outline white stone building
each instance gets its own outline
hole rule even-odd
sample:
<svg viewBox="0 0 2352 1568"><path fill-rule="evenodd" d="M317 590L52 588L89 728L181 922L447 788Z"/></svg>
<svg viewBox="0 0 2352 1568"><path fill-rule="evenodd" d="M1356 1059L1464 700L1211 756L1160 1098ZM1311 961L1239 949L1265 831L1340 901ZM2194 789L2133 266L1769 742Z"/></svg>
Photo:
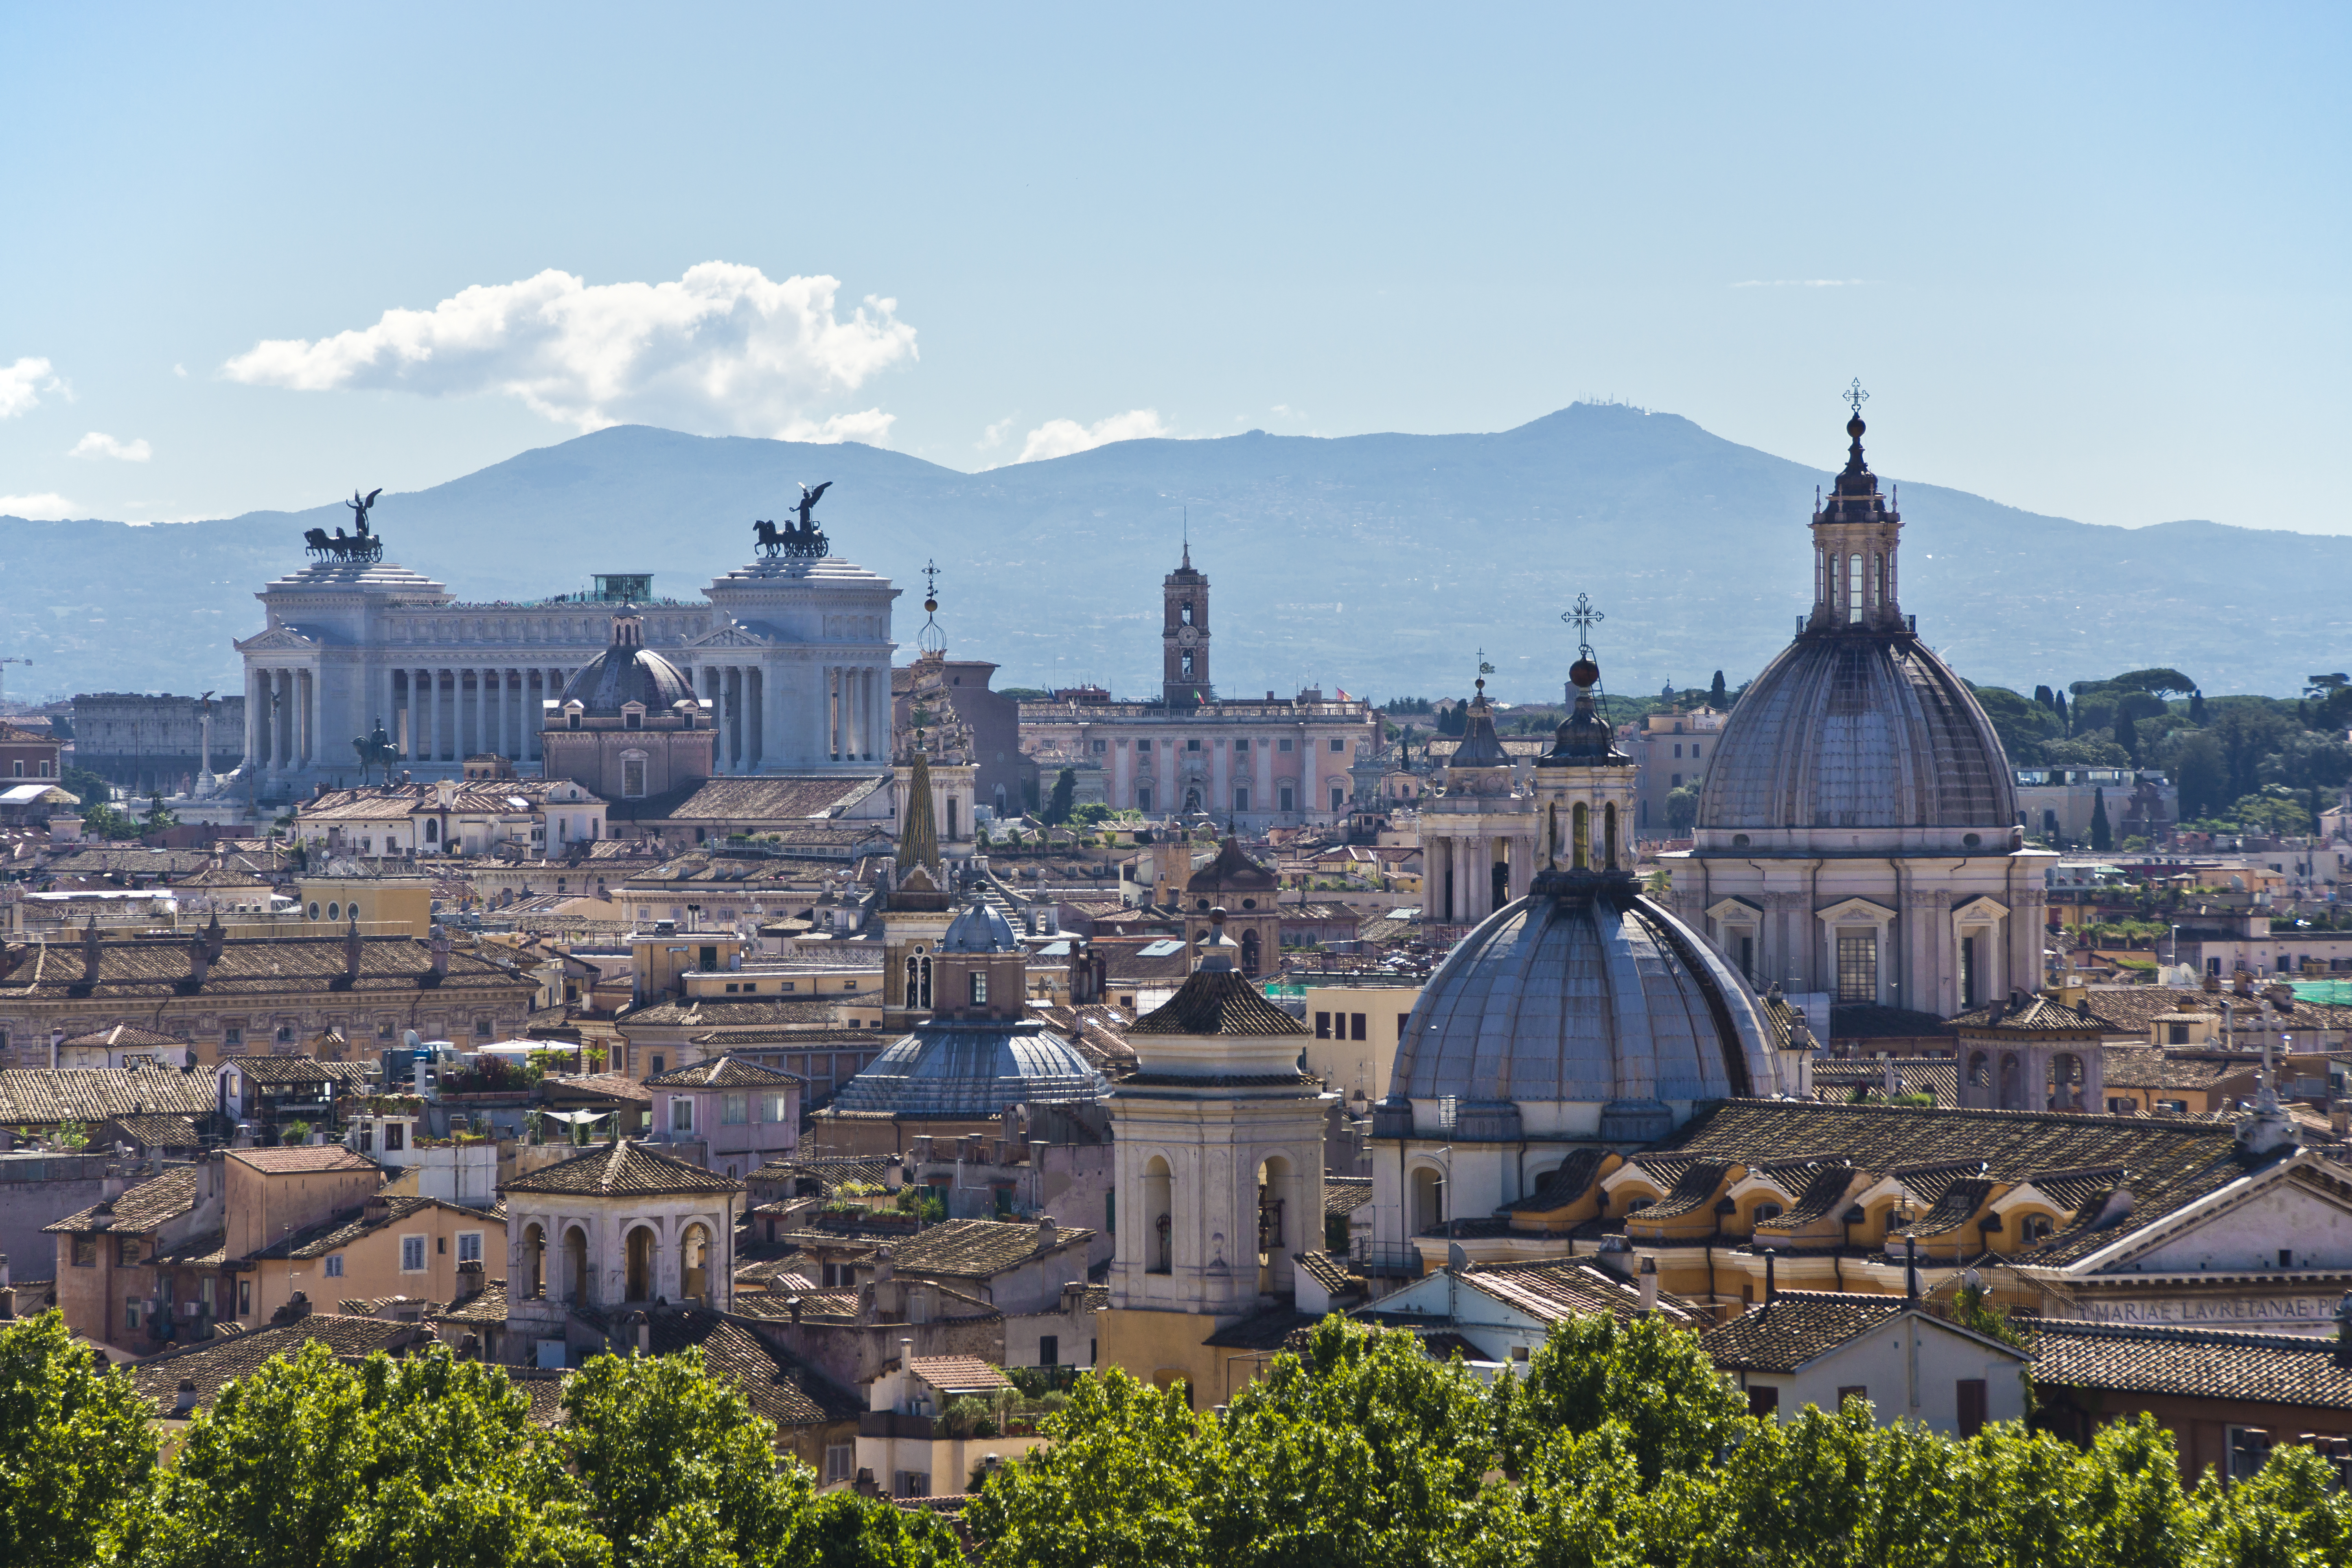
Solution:
<svg viewBox="0 0 2352 1568"><path fill-rule="evenodd" d="M241 779L259 800L287 799L320 783L358 782L359 763L352 742L381 726L400 752L395 767L419 779L459 777L467 756L498 755L520 765L541 763L543 718L572 676L610 646L614 609L635 605L644 641L686 672L697 696L710 702L720 774L803 773L889 761L892 584L845 560L763 556L714 581L692 602L654 596L650 574L599 574L594 592L520 603L462 602L441 583L394 563L321 562L272 582L259 592L268 625L236 645L246 662L245 743Z"/></svg>

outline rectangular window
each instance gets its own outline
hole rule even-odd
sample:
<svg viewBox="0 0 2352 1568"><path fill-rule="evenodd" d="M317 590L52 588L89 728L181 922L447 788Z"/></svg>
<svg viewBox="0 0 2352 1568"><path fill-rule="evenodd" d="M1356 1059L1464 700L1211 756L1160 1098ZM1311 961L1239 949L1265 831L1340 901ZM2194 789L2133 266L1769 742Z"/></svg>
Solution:
<svg viewBox="0 0 2352 1568"><path fill-rule="evenodd" d="M1136 750L1139 754L1150 754L1152 750L1152 741L1147 737L1136 740Z"/></svg>
<svg viewBox="0 0 2352 1568"><path fill-rule="evenodd" d="M239 1279L237 1282L237 1317L247 1318L253 1316L252 1284L249 1279Z"/></svg>
<svg viewBox="0 0 2352 1568"><path fill-rule="evenodd" d="M345 1260L342 1255L338 1254L328 1257L324 1261L324 1276L332 1279L340 1279L344 1277L345 1268Z"/></svg>
<svg viewBox="0 0 2352 1568"><path fill-rule="evenodd" d="M749 1096L746 1092L731 1091L722 1096L722 1125L744 1125L749 1120Z"/></svg>
<svg viewBox="0 0 2352 1568"><path fill-rule="evenodd" d="M483 1233L478 1231L458 1233L458 1262L483 1261Z"/></svg>
<svg viewBox="0 0 2352 1568"><path fill-rule="evenodd" d="M761 1096L761 1121L772 1123L782 1123L788 1120L787 1094L781 1092L768 1092Z"/></svg>
<svg viewBox="0 0 2352 1568"><path fill-rule="evenodd" d="M629 798L642 797L646 792L646 764L643 759L624 759L622 785L624 796Z"/></svg>
<svg viewBox="0 0 2352 1568"><path fill-rule="evenodd" d="M1246 813L1250 808L1250 793L1247 787L1236 787L1234 792L1234 811Z"/></svg>
<svg viewBox="0 0 2352 1568"><path fill-rule="evenodd" d="M660 1076L665 1070L666 1057L659 1052L651 1056L649 1067L649 1076Z"/></svg>
<svg viewBox="0 0 2352 1568"><path fill-rule="evenodd" d="M1316 1037L1319 1039L1331 1039L1331 1014L1327 1011L1318 1011L1315 1016Z"/></svg>
<svg viewBox="0 0 2352 1568"><path fill-rule="evenodd" d="M1054 1335L1040 1336L1038 1364L1041 1368L1058 1365L1058 1337Z"/></svg>
<svg viewBox="0 0 2352 1568"><path fill-rule="evenodd" d="M400 1238L401 1251L401 1273L421 1273L426 1269L426 1238L422 1236L404 1236Z"/></svg>
<svg viewBox="0 0 2352 1568"><path fill-rule="evenodd" d="M675 1132L692 1132L694 1119L693 1114L694 1103L690 1096L677 1095L670 1099L671 1130Z"/></svg>
<svg viewBox="0 0 2352 1568"><path fill-rule="evenodd" d="M1867 1384L1841 1385L1837 1391L1837 1400L1841 1408L1849 1397L1868 1401Z"/></svg>
<svg viewBox="0 0 2352 1568"><path fill-rule="evenodd" d="M2269 1456L2273 1444L2267 1429L2231 1426L2227 1429L2229 1447L2229 1479L2234 1482L2252 1479L2263 1467Z"/></svg>
<svg viewBox="0 0 2352 1568"><path fill-rule="evenodd" d="M1201 743L1199 738L1188 738L1185 750L1189 752L1198 752L1201 749Z"/></svg>
<svg viewBox="0 0 2352 1568"><path fill-rule="evenodd" d="M402 1151L404 1147L406 1128L404 1124L397 1121L389 1121L383 1124L383 1146L386 1152Z"/></svg>
<svg viewBox="0 0 2352 1568"><path fill-rule="evenodd" d="M824 1482L828 1485L850 1481L854 1478L856 1449L855 1443L828 1444L825 1450L824 1471Z"/></svg>
<svg viewBox="0 0 2352 1568"><path fill-rule="evenodd" d="M984 972L975 971L970 974L970 1001L972 1005L985 1005L988 999L987 989L987 977Z"/></svg>
<svg viewBox="0 0 2352 1568"><path fill-rule="evenodd" d="M135 1298L126 1299L125 1329L135 1331L140 1327L140 1301Z"/></svg>
<svg viewBox="0 0 2352 1568"><path fill-rule="evenodd" d="M1292 786L1285 785L1278 789L1278 807L1281 812L1287 814L1295 811L1295 794Z"/></svg>
<svg viewBox="0 0 2352 1568"><path fill-rule="evenodd" d="M1104 740L1097 739L1091 742L1091 750L1096 754L1105 754L1107 751L1107 743Z"/></svg>
<svg viewBox="0 0 2352 1568"><path fill-rule="evenodd" d="M1776 1387L1761 1385L1752 1385L1746 1391L1750 1416L1761 1418L1774 1415L1778 1407L1780 1391Z"/></svg>
<svg viewBox="0 0 2352 1568"><path fill-rule="evenodd" d="M1399 1013L1396 1016L1396 1030L1398 1041L1402 1041L1405 1037L1410 1013Z"/></svg>
<svg viewBox="0 0 2352 1568"><path fill-rule="evenodd" d="M1330 791L1330 811L1336 814L1343 811L1345 798L1343 787L1335 785Z"/></svg>
<svg viewBox="0 0 2352 1568"><path fill-rule="evenodd" d="M1878 999L1877 943L1875 931L1854 932L1840 930L1836 943L1838 998L1841 1002L1874 1004Z"/></svg>
<svg viewBox="0 0 2352 1568"><path fill-rule="evenodd" d="M1294 741L1290 738L1282 738L1277 740L1277 754L1289 753L1294 751Z"/></svg>
<svg viewBox="0 0 2352 1568"><path fill-rule="evenodd" d="M1247 737L1234 740L1234 748L1236 755L1249 753L1251 743Z"/></svg>
<svg viewBox="0 0 2352 1568"><path fill-rule="evenodd" d="M242 1047L242 1030L240 1026L229 1026L224 1029L223 1039L225 1047L237 1048Z"/></svg>
<svg viewBox="0 0 2352 1568"><path fill-rule="evenodd" d="M1334 753L1343 753L1345 749L1345 742L1341 739L1332 739L1329 742L1329 751Z"/></svg>
<svg viewBox="0 0 2352 1568"><path fill-rule="evenodd" d="M1361 1013L1353 1013L1349 1016L1349 1037L1356 1041L1363 1041L1367 1039L1367 1016Z"/></svg>
<svg viewBox="0 0 2352 1568"><path fill-rule="evenodd" d="M133 1237L118 1237L116 1263L119 1268L136 1265L140 1260L140 1240Z"/></svg>
<svg viewBox="0 0 2352 1568"><path fill-rule="evenodd" d="M1982 1379L1963 1379L1956 1381L1956 1415L1958 1434L1963 1439L1976 1436L1986 1424L1988 1408L1987 1382Z"/></svg>
<svg viewBox="0 0 2352 1568"><path fill-rule="evenodd" d="M99 1251L99 1239L96 1236L76 1235L72 1243L72 1266L79 1268L95 1268L98 1262Z"/></svg>

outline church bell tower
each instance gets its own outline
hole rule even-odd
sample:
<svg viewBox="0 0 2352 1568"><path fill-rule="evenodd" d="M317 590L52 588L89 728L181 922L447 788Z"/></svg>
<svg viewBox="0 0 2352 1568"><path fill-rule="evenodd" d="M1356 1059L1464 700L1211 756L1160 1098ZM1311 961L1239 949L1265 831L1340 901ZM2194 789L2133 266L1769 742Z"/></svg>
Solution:
<svg viewBox="0 0 2352 1568"><path fill-rule="evenodd" d="M1187 542L1180 568L1167 575L1163 582L1164 627L1163 701L1171 705L1190 705L1213 700L1209 670L1208 580L1191 563Z"/></svg>

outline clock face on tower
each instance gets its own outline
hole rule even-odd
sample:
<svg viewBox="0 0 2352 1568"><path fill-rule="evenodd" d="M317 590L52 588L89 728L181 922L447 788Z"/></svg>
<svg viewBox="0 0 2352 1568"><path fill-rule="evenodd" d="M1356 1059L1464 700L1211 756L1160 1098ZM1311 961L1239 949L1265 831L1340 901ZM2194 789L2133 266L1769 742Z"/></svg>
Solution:
<svg viewBox="0 0 2352 1568"><path fill-rule="evenodd" d="M1177 639L1181 644L1189 647L1198 642L1200 634L1197 629L1191 626L1184 626L1177 632Z"/></svg>

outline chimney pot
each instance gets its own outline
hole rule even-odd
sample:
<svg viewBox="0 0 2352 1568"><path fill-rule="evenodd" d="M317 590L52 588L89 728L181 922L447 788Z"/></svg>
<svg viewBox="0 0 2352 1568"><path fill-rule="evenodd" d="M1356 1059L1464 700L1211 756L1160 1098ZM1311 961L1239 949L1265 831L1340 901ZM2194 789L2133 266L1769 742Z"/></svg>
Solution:
<svg viewBox="0 0 2352 1568"><path fill-rule="evenodd" d="M1643 1257L1641 1261L1638 1274L1640 1310L1645 1313L1654 1310L1657 1304L1658 1287L1656 1265L1654 1258Z"/></svg>

